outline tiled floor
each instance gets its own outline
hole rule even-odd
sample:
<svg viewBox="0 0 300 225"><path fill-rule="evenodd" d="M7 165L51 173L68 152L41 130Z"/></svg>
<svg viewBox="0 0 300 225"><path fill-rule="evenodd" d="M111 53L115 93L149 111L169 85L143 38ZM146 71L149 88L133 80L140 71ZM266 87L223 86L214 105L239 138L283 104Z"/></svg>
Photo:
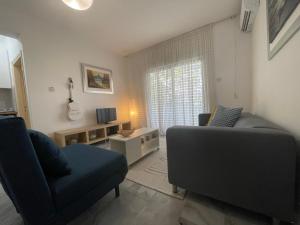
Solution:
<svg viewBox="0 0 300 225"><path fill-rule="evenodd" d="M122 225L149 225L154 224L171 225L178 224L178 218L183 206L183 201L173 198L171 198L165 195L142 186L127 180L121 185L121 196L117 199L114 198L114 193L112 192L101 200L87 212L83 215L76 219L71 223L69 225Z"/></svg>
<svg viewBox="0 0 300 225"><path fill-rule="evenodd" d="M182 209L184 202L175 198L168 197L168 196L126 180L120 185L120 197L116 199L113 191L108 194L89 209L69 224L70 225L147 225L154 224L171 225L178 224L178 216ZM16 212L11 202L1 188L0 195L0 225L23 225L21 218Z"/></svg>
<svg viewBox="0 0 300 225"><path fill-rule="evenodd" d="M236 207L229 206L228 204L223 203L198 195L189 193L185 201L185 205L182 212L180 217L180 221L185 225L209 225L213 224L224 225L270 225L270 218L243 210Z"/></svg>
<svg viewBox="0 0 300 225"><path fill-rule="evenodd" d="M261 216L205 198L201 197L190 196L184 201L165 195L127 180L120 185L121 196L116 199L113 191L108 194L89 209L71 222L69 225L150 225L154 224L161 225L174 225L179 224L178 220L184 208L184 206L187 202L189 208L195 207L193 198L197 198L201 203L196 206L198 211L197 216L198 225L267 225L271 223L268 218ZM21 218L16 212L11 202L1 188L0 195L0 225L23 225Z"/></svg>

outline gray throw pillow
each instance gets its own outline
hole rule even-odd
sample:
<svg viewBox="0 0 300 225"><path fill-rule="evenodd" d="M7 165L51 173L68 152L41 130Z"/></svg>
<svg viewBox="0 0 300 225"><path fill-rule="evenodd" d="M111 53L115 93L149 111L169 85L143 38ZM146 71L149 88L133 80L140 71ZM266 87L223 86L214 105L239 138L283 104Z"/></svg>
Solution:
<svg viewBox="0 0 300 225"><path fill-rule="evenodd" d="M227 108L222 106L218 106L209 124L209 126L222 127L233 127L238 120L241 116L241 115L243 108Z"/></svg>

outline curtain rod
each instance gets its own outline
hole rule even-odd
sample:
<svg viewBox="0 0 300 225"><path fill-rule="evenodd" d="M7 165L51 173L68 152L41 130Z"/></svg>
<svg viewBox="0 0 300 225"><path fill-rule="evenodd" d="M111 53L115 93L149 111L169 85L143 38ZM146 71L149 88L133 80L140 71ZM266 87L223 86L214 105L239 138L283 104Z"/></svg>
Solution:
<svg viewBox="0 0 300 225"><path fill-rule="evenodd" d="M161 43L166 42L170 40L178 38L182 36L184 36L190 33L192 33L196 31L206 27L207 26L215 25L216 24L221 23L227 20L234 19L238 16L240 15L238 14L222 19L221 19L217 21L210 23L207 24L199 27L187 32L183 33L172 38L166 40L154 45L149 47L150 48L160 44Z"/></svg>
<svg viewBox="0 0 300 225"><path fill-rule="evenodd" d="M152 48L161 44L165 42L169 41L173 39L180 38L182 36L189 35L187 34L192 33L200 29L210 25L214 25L225 21L231 19L235 19L240 14L236 14L231 16L220 20L207 24L196 28L190 31L180 34L176 36L160 42L145 48L129 54L124 57L128 57L132 55L138 54L138 53L148 49Z"/></svg>
<svg viewBox="0 0 300 225"><path fill-rule="evenodd" d="M211 22L211 25L220 23L227 20L232 19L234 19L239 16L239 14L235 14L235 15L228 17L225 18L214 22L212 24ZM208 24L204 26L210 25L210 24ZM199 28L201 28L200 26Z"/></svg>

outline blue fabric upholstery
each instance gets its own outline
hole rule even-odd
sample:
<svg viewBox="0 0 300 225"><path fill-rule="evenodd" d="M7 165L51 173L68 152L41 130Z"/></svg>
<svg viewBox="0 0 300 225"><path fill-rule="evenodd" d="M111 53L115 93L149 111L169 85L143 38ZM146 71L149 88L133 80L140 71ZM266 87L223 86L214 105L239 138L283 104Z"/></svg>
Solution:
<svg viewBox="0 0 300 225"><path fill-rule="evenodd" d="M119 185L124 179L127 172L127 163L125 158L120 154L85 145L75 145L65 148L66 157L70 165L75 171L65 177L57 178L49 177L45 176L25 126L23 119L19 118L0 118L0 176L2 185L14 204L17 210L21 215L26 225L65 225L68 221L77 216L84 210L90 206L111 190Z"/></svg>
<svg viewBox="0 0 300 225"><path fill-rule="evenodd" d="M56 212L53 202L50 190L45 177L38 160L32 144L28 135L23 119L19 118L0 119L0 173L2 184L15 206L17 210L22 216L25 222L31 225L51 224Z"/></svg>
<svg viewBox="0 0 300 225"><path fill-rule="evenodd" d="M67 207L64 208L60 210L60 212L65 220L66 221L70 221L73 217L78 215L83 211L87 209L93 204L95 203L107 193L113 189L117 185L115 184L119 184L124 180L124 176L121 174L116 174L104 181L99 185L89 192L85 193L85 195L83 196L77 196L77 201L73 202Z"/></svg>
<svg viewBox="0 0 300 225"><path fill-rule="evenodd" d="M39 131L31 130L29 128L28 132L37 155L40 163L46 175L49 176L59 177L64 176L70 174L71 170L71 169L68 164L68 162L60 148L47 136Z"/></svg>
<svg viewBox="0 0 300 225"><path fill-rule="evenodd" d="M97 147L79 144L77 145L70 145L63 149L63 150L72 170L70 175L55 179L49 180L49 184L54 196L56 204L58 208L63 208L75 201L86 193L92 190L111 177L116 174L120 174L125 175L127 172L127 163L125 157L115 152L110 151L97 148ZM113 184L111 188L114 188L115 184Z"/></svg>

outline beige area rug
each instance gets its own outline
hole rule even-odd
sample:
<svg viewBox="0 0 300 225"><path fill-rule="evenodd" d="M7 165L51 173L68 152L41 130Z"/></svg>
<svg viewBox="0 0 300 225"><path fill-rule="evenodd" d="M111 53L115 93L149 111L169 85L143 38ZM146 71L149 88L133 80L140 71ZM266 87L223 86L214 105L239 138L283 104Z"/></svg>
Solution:
<svg viewBox="0 0 300 225"><path fill-rule="evenodd" d="M179 188L178 193L172 193L172 185L168 181L167 157L166 148L166 142L165 138L160 138L160 149L157 151L150 154L136 163L130 167L126 178L131 181L150 188L160 192L179 199L184 199L185 195L185 190Z"/></svg>

